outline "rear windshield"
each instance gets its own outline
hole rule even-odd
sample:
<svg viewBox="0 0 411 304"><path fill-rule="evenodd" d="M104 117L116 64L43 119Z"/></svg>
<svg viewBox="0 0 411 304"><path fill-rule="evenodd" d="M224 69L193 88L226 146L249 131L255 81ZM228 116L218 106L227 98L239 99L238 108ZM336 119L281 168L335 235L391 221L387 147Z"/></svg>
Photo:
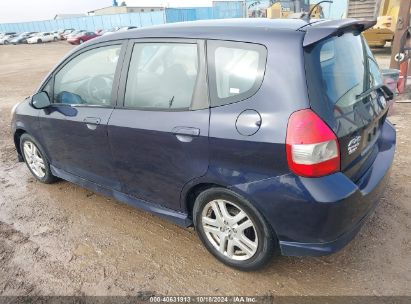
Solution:
<svg viewBox="0 0 411 304"><path fill-rule="evenodd" d="M378 65L374 57L362 35L355 33L346 33L339 37L333 37L318 43L310 47L305 50L305 56L307 80L310 100L312 108L325 120L331 124L334 116L334 111L342 110L353 107L376 88L382 84L382 79Z"/></svg>

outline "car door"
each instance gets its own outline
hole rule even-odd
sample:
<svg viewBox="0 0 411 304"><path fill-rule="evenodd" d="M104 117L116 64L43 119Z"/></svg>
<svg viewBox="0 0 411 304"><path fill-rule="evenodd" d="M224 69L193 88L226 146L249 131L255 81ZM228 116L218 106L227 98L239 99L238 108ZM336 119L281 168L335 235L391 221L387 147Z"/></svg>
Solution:
<svg viewBox="0 0 411 304"><path fill-rule="evenodd" d="M48 33L44 33L42 37L43 42L49 42L50 40L50 34Z"/></svg>
<svg viewBox="0 0 411 304"><path fill-rule="evenodd" d="M157 39L134 40L129 43L125 61L129 63L122 71L119 97L122 101L122 107L117 107L111 115L108 128L109 137L116 169L123 184L123 192L141 199L175 209L180 208L180 194L183 187L189 181L206 173L208 166L208 148L209 110L205 66L204 41L171 39L165 40Z"/></svg>
<svg viewBox="0 0 411 304"><path fill-rule="evenodd" d="M53 103L48 109L43 110L40 115L41 129L48 154L51 159L51 164L57 168L66 172L110 188L120 189L120 185L113 168L110 148L107 135L107 124L116 102L118 79L121 59L124 55L125 49L120 41L112 43L101 44L80 50L63 63L52 76L48 91Z"/></svg>

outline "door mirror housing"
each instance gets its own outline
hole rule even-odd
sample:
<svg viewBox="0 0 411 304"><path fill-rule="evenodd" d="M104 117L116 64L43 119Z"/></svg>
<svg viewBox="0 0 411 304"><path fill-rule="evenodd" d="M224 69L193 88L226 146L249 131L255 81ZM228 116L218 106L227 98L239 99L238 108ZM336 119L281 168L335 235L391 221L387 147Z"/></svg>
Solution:
<svg viewBox="0 0 411 304"><path fill-rule="evenodd" d="M32 96L32 100L31 103L34 108L39 109L43 109L48 107L51 103L49 97L47 93L42 91L37 93Z"/></svg>

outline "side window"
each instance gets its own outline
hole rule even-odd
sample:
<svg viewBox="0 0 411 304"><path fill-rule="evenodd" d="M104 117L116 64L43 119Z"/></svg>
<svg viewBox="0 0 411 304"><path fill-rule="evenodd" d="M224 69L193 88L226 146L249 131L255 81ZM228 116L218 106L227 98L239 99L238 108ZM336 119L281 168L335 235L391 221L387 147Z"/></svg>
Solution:
<svg viewBox="0 0 411 304"><path fill-rule="evenodd" d="M160 109L186 109L190 108L195 86L198 73L198 61L197 44L181 43L136 43L134 46L128 73L124 105L127 107Z"/></svg>
<svg viewBox="0 0 411 304"><path fill-rule="evenodd" d="M80 54L67 63L55 76L54 85L54 103L75 104L106 105L111 105L112 86L119 56L122 45L113 45L93 49Z"/></svg>
<svg viewBox="0 0 411 304"><path fill-rule="evenodd" d="M256 93L261 85L265 70L267 52L265 47L261 45L241 42L215 41L207 41L207 49L209 69L209 78L211 102L211 106L219 106L247 99Z"/></svg>

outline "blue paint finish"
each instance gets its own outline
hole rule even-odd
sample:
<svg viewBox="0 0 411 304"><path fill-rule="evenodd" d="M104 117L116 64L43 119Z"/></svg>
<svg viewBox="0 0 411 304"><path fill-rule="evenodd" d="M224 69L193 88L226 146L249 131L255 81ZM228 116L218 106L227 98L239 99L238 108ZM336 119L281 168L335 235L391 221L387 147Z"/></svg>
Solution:
<svg viewBox="0 0 411 304"><path fill-rule="evenodd" d="M121 190L121 184L114 169L111 151L109 141L107 136L108 128L107 126L109 118L113 110L112 108L88 107L80 106L72 107L65 105L54 105L48 109L40 111L40 123L44 142L53 164L62 169L74 175L80 176L93 182L106 187L112 187L116 190ZM83 121L88 117L98 117L100 121L99 125L90 127ZM69 114L68 109L74 110Z"/></svg>
<svg viewBox="0 0 411 304"><path fill-rule="evenodd" d="M342 173L336 173L325 177L309 179L296 176L292 174L287 174L254 182L231 186L231 188L255 203L257 207L271 224L276 232L282 246L287 247L288 242L292 242L294 255L299 254L304 255L305 247L321 247L321 243L329 243L324 245L329 253L337 250L354 236L358 226L362 224L364 219L375 207L388 181L390 167L393 161L395 149L395 130L387 121L383 128L378 144L380 148L380 152L372 165L358 182L354 183ZM296 252L297 247L302 249L300 253ZM328 190L332 187L333 191Z"/></svg>
<svg viewBox="0 0 411 304"><path fill-rule="evenodd" d="M176 112L146 111L127 109L116 109L111 116L109 130L110 143L112 148L115 167L124 186L124 192L136 197L162 205L167 205L171 208L180 209L180 192L184 185L192 179L206 174L208 166L208 139L209 109L193 111ZM184 126L199 129L199 136L194 136L190 142L180 141L173 132L174 127Z"/></svg>
<svg viewBox="0 0 411 304"><path fill-rule="evenodd" d="M303 43L305 33L298 29L307 24L301 20L270 21L266 20L230 20L216 22L208 21L150 28L109 35L96 39L77 48L63 60L63 65L79 52L118 40L124 42L114 82L113 107L60 106L54 105L44 110L36 110L26 101L18 106L12 122L13 135L18 129L27 131L39 141L51 163L55 175L163 217L183 226L191 225L187 196L195 186L206 183L229 188L250 201L268 222L277 235L283 255L319 255L331 253L341 248L354 237L376 205L387 183L395 149L395 128L384 118L375 146L375 155L355 179L343 171L318 178L304 178L291 173L286 159L285 142L288 119L292 112L310 107L303 61ZM261 88L248 99L218 107L203 106L200 110L160 111L124 108L123 103L126 77L133 43L158 37L176 43L194 38L199 47L200 59L204 57L204 40L209 38L263 44L267 49L266 70ZM237 116L245 110L256 110L261 116L261 128L251 136L241 135L236 128ZM204 61L200 61L199 74L204 74L202 86L206 94L195 93L203 102L208 96ZM83 122L85 117L100 117L100 124L92 130ZM287 62L287 69L282 68L281 62Z"/></svg>
<svg viewBox="0 0 411 304"><path fill-rule="evenodd" d="M191 219L188 218L187 214L182 213L168 208L141 200L116 190L107 188L78 176L69 173L61 169L51 166L52 173L56 176L98 193L112 197L117 200L132 206L157 215L178 225L184 227L189 227L192 223Z"/></svg>

